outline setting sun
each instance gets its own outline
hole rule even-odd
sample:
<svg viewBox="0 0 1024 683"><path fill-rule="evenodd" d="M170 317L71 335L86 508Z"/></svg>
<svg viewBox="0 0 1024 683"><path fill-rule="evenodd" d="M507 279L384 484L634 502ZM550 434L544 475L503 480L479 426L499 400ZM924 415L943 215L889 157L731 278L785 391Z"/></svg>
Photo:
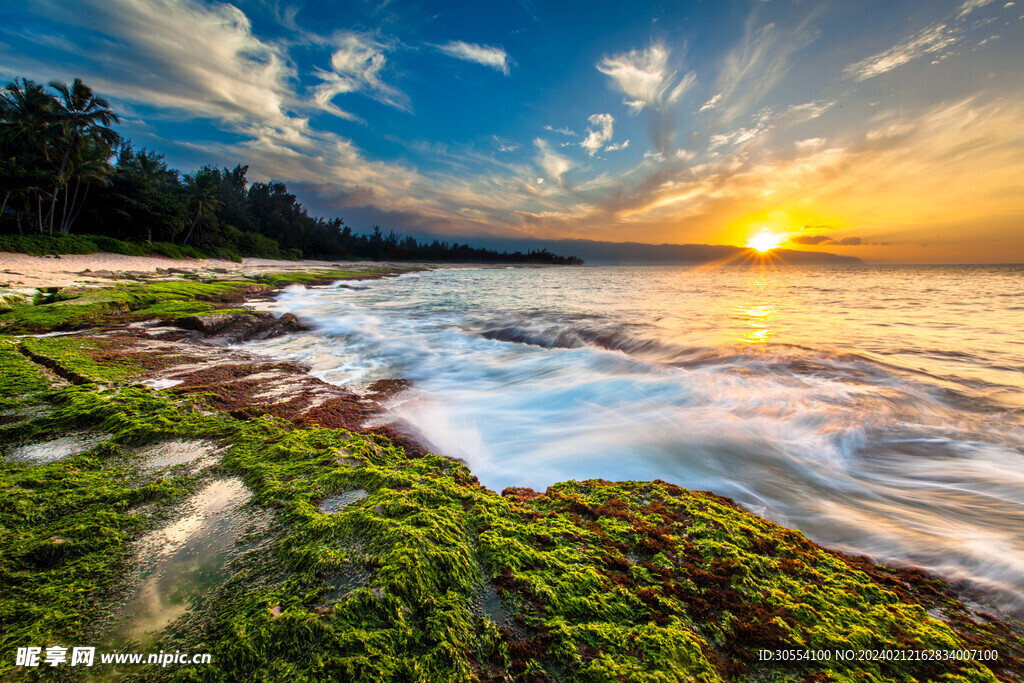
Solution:
<svg viewBox="0 0 1024 683"><path fill-rule="evenodd" d="M764 228L749 239L746 246L763 253L775 248L779 246L783 241L783 237L773 233L767 228Z"/></svg>

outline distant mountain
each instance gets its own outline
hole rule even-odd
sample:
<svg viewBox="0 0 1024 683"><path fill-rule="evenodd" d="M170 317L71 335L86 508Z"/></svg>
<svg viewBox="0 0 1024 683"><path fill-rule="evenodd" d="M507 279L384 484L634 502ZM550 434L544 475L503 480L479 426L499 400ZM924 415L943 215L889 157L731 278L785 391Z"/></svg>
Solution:
<svg viewBox="0 0 1024 683"><path fill-rule="evenodd" d="M724 245L686 244L662 244L658 245L630 242L610 242L574 239L556 240L541 240L480 237L457 239L462 242L494 249L509 250L545 249L562 256L574 255L584 260L587 265L665 265L723 263L738 264L762 257L753 249ZM776 249L772 251L773 262L797 265L854 265L863 264L862 260L856 257L838 255L829 253Z"/></svg>

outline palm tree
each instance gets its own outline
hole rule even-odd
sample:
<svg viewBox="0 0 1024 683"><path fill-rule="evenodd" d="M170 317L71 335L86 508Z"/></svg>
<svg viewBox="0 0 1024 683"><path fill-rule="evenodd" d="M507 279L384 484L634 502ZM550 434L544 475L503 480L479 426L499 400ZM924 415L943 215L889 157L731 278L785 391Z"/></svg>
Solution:
<svg viewBox="0 0 1024 683"><path fill-rule="evenodd" d="M193 175L185 177L185 190L188 203L196 208L196 213L189 230L181 245L186 245L201 217L206 218L211 217L220 206L219 191L219 181L212 173L202 170Z"/></svg>
<svg viewBox="0 0 1024 683"><path fill-rule="evenodd" d="M52 179L49 165L51 154L49 139L57 107L54 97L46 92L42 86L26 78L8 84L0 96L0 148L5 165L9 167L4 173L4 207L11 196L20 197L27 213L31 213L32 203L41 208L40 194L42 186L48 186ZM42 218L40 214L37 218L42 233ZM17 220L20 232L21 226L19 212Z"/></svg>
<svg viewBox="0 0 1024 683"><path fill-rule="evenodd" d="M83 208L91 187L96 186L104 187L110 185L113 169L107 160L110 155L110 149L106 146L87 139L76 150L69 160L68 173L68 190L64 195L64 204L60 226L60 232L67 234ZM70 180L74 179L74 192L70 192ZM80 199L78 195L84 183L85 188Z"/></svg>
<svg viewBox="0 0 1024 683"><path fill-rule="evenodd" d="M109 104L104 98L96 96L90 88L77 78L69 86L59 81L53 81L49 84L59 93L59 108L56 124L62 133L65 142L63 155L57 176L57 182L52 196L49 223L50 232L52 235L55 207L60 184L65 182L64 175L72 150L84 139L88 138L111 149L115 147L122 139L109 125L120 122L118 116L109 108Z"/></svg>

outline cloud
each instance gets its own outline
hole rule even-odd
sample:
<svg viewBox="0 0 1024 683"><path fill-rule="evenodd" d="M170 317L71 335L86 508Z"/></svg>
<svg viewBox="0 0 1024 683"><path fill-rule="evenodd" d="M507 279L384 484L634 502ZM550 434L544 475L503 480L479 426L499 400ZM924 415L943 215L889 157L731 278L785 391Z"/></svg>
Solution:
<svg viewBox="0 0 1024 683"><path fill-rule="evenodd" d="M720 92L713 96L707 101L702 105L699 111L702 112L712 109L722 100L723 94Z"/></svg>
<svg viewBox="0 0 1024 683"><path fill-rule="evenodd" d="M563 175L570 169L572 165L570 161L550 150L547 144L544 140L537 138L534 142L539 151L536 162L543 170L549 179L561 184Z"/></svg>
<svg viewBox="0 0 1024 683"><path fill-rule="evenodd" d="M635 50L625 53L603 58L596 66L598 70L612 78L616 85L625 95L624 103L634 112L638 112L647 107L659 109L668 104L676 102L681 96L696 80L696 74L691 72L676 80L677 71L669 69L668 62L670 50L662 44L656 43L643 50Z"/></svg>
<svg viewBox="0 0 1024 683"><path fill-rule="evenodd" d="M759 24L757 11L753 12L746 21L743 38L726 55L717 78L717 95L704 104L707 108L719 111L719 123L729 123L743 115L755 110L766 95L780 83L791 67L794 53L811 43L817 34L809 26L819 10L811 10L805 13L800 23L790 27L781 27L774 23Z"/></svg>
<svg viewBox="0 0 1024 683"><path fill-rule="evenodd" d="M438 50L447 55L454 58L475 63L493 68L508 76L510 72L510 60L504 48L497 46L490 46L468 43L461 41L452 41L443 45L435 46Z"/></svg>
<svg viewBox="0 0 1024 683"><path fill-rule="evenodd" d="M358 118L333 104L333 99L339 95L350 93L362 93L384 104L406 111L411 111L408 96L381 80L387 62L385 52L389 47L366 34L345 32L337 34L332 41L337 48L331 55L331 71L316 69L315 74L322 82L314 91L313 100L320 108L342 118L353 120Z"/></svg>
<svg viewBox="0 0 1024 683"><path fill-rule="evenodd" d="M870 243L866 242L860 237L848 237L836 239L826 235L802 235L791 238L789 241L795 244L804 245L849 246L889 246L885 243L878 242Z"/></svg>
<svg viewBox="0 0 1024 683"><path fill-rule="evenodd" d="M782 112L781 117L786 123L800 123L814 119L820 116L838 103L833 100L817 100L797 105L791 105Z"/></svg>
<svg viewBox="0 0 1024 683"><path fill-rule="evenodd" d="M866 80L887 72L920 57L944 52L958 41L957 33L945 24L934 24L903 40L893 47L848 66L844 70L844 74L858 82Z"/></svg>
<svg viewBox="0 0 1024 683"><path fill-rule="evenodd" d="M995 0L966 0L961 5L959 9L958 18L964 17L976 9L988 5ZM1008 3L1008 6L1012 6L1013 3Z"/></svg>
<svg viewBox="0 0 1024 683"><path fill-rule="evenodd" d="M568 136L576 136L577 134L573 131L567 127L555 128L550 125L545 125L543 129L553 132Z"/></svg>
<svg viewBox="0 0 1024 683"><path fill-rule="evenodd" d="M226 121L240 127L251 121L274 126L289 125L286 111L292 96L291 82L295 76L287 55L276 45L255 36L247 16L231 4L198 2L191 0L167 0L158 3L141 0L81 0L72 4L57 0L40 0L32 5L34 10L51 21L59 22L76 35L99 36L90 42L67 39L65 49L75 52L78 72L97 91L115 99L139 103L200 118ZM47 50L31 64L23 58L16 68L67 72L67 60L59 58L54 50Z"/></svg>
<svg viewBox="0 0 1024 683"><path fill-rule="evenodd" d="M818 137L819 138L809 138L795 141L794 144L798 151L802 152L813 151L821 148L827 143L826 139Z"/></svg>
<svg viewBox="0 0 1024 683"><path fill-rule="evenodd" d="M494 141L498 150L499 151L505 153L516 151L521 148L521 145L512 141L500 137L496 135L491 135Z"/></svg>
<svg viewBox="0 0 1024 683"><path fill-rule="evenodd" d="M831 238L825 235L801 235L790 238L790 242L795 244L806 245L818 245L831 242Z"/></svg>
<svg viewBox="0 0 1024 683"><path fill-rule="evenodd" d="M628 139L620 143L612 144L605 147L605 151L611 152L612 151L617 151L628 148L630 141Z"/></svg>
<svg viewBox="0 0 1024 683"><path fill-rule="evenodd" d="M599 149L610 141L613 135L613 130L614 118L609 114L593 114L588 119L589 123L598 128L587 127L587 137L579 144L587 150L590 156L594 156Z"/></svg>

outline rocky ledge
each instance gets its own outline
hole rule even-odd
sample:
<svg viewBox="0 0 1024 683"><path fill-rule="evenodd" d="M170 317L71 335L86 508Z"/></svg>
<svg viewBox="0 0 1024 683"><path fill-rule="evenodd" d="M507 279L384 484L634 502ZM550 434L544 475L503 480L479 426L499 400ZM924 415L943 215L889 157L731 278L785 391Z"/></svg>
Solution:
<svg viewBox="0 0 1024 683"><path fill-rule="evenodd" d="M285 282L167 281L93 290L47 292L0 315L0 624L0 680L36 675L13 664L17 647L109 643L109 650L210 652L212 664L90 671L103 677L162 680L655 681L1012 681L1024 675L1022 623L981 609L947 581L918 569L890 567L828 549L746 511L726 498L661 482L566 481L543 492L514 488L498 493L482 487L464 465L434 454L380 422L382 408L371 399L321 382L294 364L267 362L222 343L303 329L299 321L240 308L246 296L266 294ZM157 614L132 606L147 589L165 600ZM208 542L197 519L208 521L231 541ZM370 389L381 400L407 386L395 380ZM309 274L308 283L384 273ZM146 555L146 539L163 538L166 552ZM237 517L221 517L217 505L238 506ZM182 572L165 562L185 552ZM33 336L57 329L72 332L61 336Z"/></svg>

